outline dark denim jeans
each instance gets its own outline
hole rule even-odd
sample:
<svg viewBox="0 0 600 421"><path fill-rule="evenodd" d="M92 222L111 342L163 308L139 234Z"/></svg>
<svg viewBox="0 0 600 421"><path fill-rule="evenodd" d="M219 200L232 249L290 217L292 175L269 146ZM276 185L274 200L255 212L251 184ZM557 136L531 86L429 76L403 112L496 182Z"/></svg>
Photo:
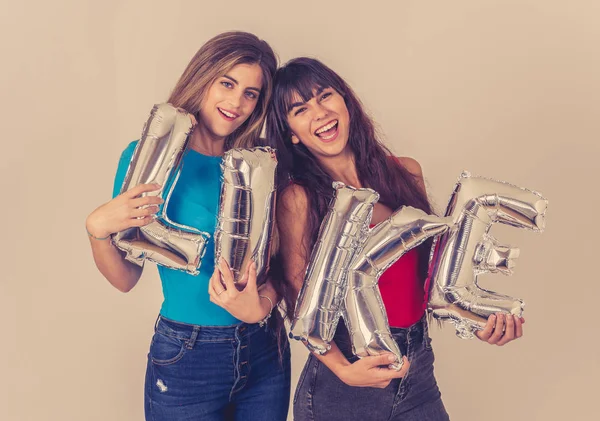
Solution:
<svg viewBox="0 0 600 421"><path fill-rule="evenodd" d="M159 421L200 421L226 420L249 421L286 421L290 394L290 353L286 335L282 335L285 347L282 363L280 360L275 332L267 327L260 327L256 324L246 324L210 327L185 324L159 317L157 322L148 357L145 387L145 408L146 420Z"/></svg>
<svg viewBox="0 0 600 421"><path fill-rule="evenodd" d="M442 421L449 420L433 372L434 357L428 332L427 322L424 318L410 328L392 328L391 331L403 354L407 356L411 364L408 374L402 379L393 380L385 389L349 386L344 383L323 364L311 354L301 374L294 398L294 421L350 421L354 420L367 421L391 420L398 421ZM337 345L352 363L358 358L352 355L349 335L341 322L334 339Z"/></svg>

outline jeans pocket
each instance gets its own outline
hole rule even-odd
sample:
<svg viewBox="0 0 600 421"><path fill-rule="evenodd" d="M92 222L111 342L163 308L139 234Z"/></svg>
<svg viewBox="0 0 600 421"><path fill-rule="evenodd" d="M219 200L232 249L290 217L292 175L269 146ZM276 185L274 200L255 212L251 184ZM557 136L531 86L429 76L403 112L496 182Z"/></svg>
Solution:
<svg viewBox="0 0 600 421"><path fill-rule="evenodd" d="M150 356L153 364L163 366L174 364L182 358L186 352L185 341L180 339L164 335L160 333L155 333L153 337L150 349Z"/></svg>
<svg viewBox="0 0 600 421"><path fill-rule="evenodd" d="M425 351L427 351L431 352L432 350L432 346L431 344L432 340L429 334L429 327L427 322L425 320L424 324L423 339L423 347Z"/></svg>
<svg viewBox="0 0 600 421"><path fill-rule="evenodd" d="M423 347L425 351L431 352L433 351L431 343L432 341L431 337L428 337L430 336L426 334L423 339Z"/></svg>
<svg viewBox="0 0 600 421"><path fill-rule="evenodd" d="M309 370L309 368L311 364L312 359L309 357L300 375L296 388L293 399L293 404L296 404L296 402L298 398L300 390L301 390L305 380L305 378Z"/></svg>

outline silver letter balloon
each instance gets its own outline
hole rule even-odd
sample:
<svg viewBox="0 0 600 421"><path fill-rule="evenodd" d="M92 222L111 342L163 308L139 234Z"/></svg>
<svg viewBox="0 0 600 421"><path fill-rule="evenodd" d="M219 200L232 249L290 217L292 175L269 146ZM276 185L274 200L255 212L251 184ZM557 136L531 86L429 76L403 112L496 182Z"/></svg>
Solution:
<svg viewBox="0 0 600 421"><path fill-rule="evenodd" d="M548 202L538 193L503 182L471 176L468 172L464 172L455 186L446 211L446 216L452 218L454 225L449 231L437 239L432 251L429 274L429 293L428 310L435 319L451 321L455 325L457 335L462 338L472 338L474 332L483 328L489 315L498 312L509 313L521 317L524 306L523 300L481 289L477 284L477 276L485 272L511 274L515 260L519 255L519 250L500 243L488 233L495 222L538 232L543 232L545 221L545 214Z"/></svg>
<svg viewBox="0 0 600 421"><path fill-rule="evenodd" d="M197 274L209 235L192 227L181 225L169 219L167 213L170 197L180 172L181 158L187 144L188 136L195 127L195 122L190 114L169 104L160 104L154 106L144 127L141 138L135 150L121 189L121 194L140 184L157 183L164 187L158 191L145 193L144 196L160 196L164 201L155 221L143 227L124 230L113 235L114 245L126 253L126 259L142 267L145 259L167 267L185 271L192 274ZM172 178L171 188L165 192L165 186Z"/></svg>
<svg viewBox="0 0 600 421"><path fill-rule="evenodd" d="M334 335L340 315L341 308L346 292L345 284L347 270L356 251L365 237L374 203L379 199L379 194L370 189L356 189L339 182L334 182L335 195L330 203L328 211L321 225L317 240L311 256L295 309L295 316L290 329L290 338L303 341L310 350L319 354L323 354L330 349L330 342Z"/></svg>
<svg viewBox="0 0 600 421"><path fill-rule="evenodd" d="M295 339L303 340L311 350L321 354L329 350L340 315L344 318L350 335L354 354L360 357L390 352L396 355L397 360L391 367L397 369L402 367L401 351L391 335L386 312L377 284L382 273L405 253L421 244L430 237L444 233L452 223L451 218L440 218L411 207L402 207L385 220L369 230L373 207L379 198L379 194L369 188L355 189L338 182L333 184L336 192L322 225L297 304L290 336Z"/></svg>
<svg viewBox="0 0 600 421"><path fill-rule="evenodd" d="M222 172L222 183L217 225L215 232L215 266L221 256L227 261L234 275L234 281L240 285L243 274L252 259L257 265L257 281L259 285L265 282L269 267L270 249L272 237L276 195L275 174L277 163L275 150L267 146L248 149L233 149L225 152L221 166Z"/></svg>
<svg viewBox="0 0 600 421"><path fill-rule="evenodd" d="M347 292L343 309L343 316L351 336L354 355L361 357L380 354L385 351L394 353L397 357L397 362L391 368L401 369L402 364L400 350L391 335L386 312L378 286L379 279L384 272L407 252L421 244L428 238L445 233L452 224L451 218L440 218L434 215L429 215L421 210L405 206L396 211L389 217L372 228L367 234L366 241L351 262L348 273Z"/></svg>

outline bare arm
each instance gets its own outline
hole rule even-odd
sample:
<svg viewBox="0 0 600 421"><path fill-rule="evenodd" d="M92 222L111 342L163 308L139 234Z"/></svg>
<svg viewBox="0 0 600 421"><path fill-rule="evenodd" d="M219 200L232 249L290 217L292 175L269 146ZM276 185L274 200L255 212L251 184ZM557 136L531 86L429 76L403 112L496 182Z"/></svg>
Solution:
<svg viewBox="0 0 600 421"><path fill-rule="evenodd" d="M303 187L296 185L292 185L284 191L279 200L277 211L277 218L280 234L280 251L283 259L284 273L291 284L297 297L304 281L304 275L310 257L308 233L306 229L308 222L309 210L308 197ZM404 376L409 366L407 359L402 369L398 372L382 366L387 366L390 362L395 361L395 356L389 353L384 355L364 358L354 363L350 363L345 357L334 342L331 342L331 349L324 355L313 354L345 383L351 386L374 387L385 388L392 379Z"/></svg>
<svg viewBox="0 0 600 421"><path fill-rule="evenodd" d="M163 200L157 197L139 197L142 193L156 190L160 187L156 185L140 185L118 196L94 210L86 219L86 228L89 234L89 238L93 256L96 266L102 274L114 287L123 292L128 292L137 284L142 272L142 268L126 260L123 253L113 245L110 236L115 233L130 227L138 227L149 224L153 220L152 216L158 211L158 206Z"/></svg>

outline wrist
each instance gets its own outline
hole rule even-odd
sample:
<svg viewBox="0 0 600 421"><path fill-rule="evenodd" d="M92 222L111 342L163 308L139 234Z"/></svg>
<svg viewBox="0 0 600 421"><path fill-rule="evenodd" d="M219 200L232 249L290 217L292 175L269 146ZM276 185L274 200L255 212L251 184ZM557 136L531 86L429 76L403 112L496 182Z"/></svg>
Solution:
<svg viewBox="0 0 600 421"><path fill-rule="evenodd" d="M273 310L273 303L271 299L266 295L259 295L259 297L264 316L259 322L259 323L262 327L267 321L270 317Z"/></svg>
<svg viewBox="0 0 600 421"><path fill-rule="evenodd" d="M344 361L337 362L337 363L332 366L334 367L329 367L330 369L340 380L348 385L351 385L348 379L348 368L352 365L349 361L344 359Z"/></svg>

